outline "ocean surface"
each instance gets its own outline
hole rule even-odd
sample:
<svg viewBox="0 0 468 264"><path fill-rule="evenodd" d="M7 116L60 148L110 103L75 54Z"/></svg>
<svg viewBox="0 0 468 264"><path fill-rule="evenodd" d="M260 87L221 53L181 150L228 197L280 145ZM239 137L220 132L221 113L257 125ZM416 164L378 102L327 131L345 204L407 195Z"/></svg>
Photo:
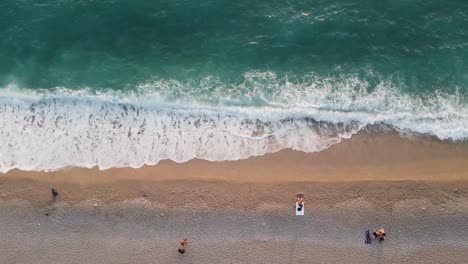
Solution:
<svg viewBox="0 0 468 264"><path fill-rule="evenodd" d="M399 0L385 1L351 0L326 1L250 0L163 0L157 1L129 0L1 0L0 5L0 173L16 168L27 170L54 170L69 166L110 168L126 166L137 167L167 159L181 162L196 158L216 161L240 159L288 148L308 152L321 151L368 127L396 130L402 134L429 135L444 140L463 142L468 139L468 0Z"/></svg>

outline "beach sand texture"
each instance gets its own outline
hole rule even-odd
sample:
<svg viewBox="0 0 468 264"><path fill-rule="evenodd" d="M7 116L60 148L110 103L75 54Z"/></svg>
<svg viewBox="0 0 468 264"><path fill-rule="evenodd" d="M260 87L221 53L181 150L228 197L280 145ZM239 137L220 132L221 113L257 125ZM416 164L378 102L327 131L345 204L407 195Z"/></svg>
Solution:
<svg viewBox="0 0 468 264"><path fill-rule="evenodd" d="M126 168L105 170L75 168L53 172L35 172L13 171L0 175L1 210L0 221L0 263L465 263L468 259L468 149L466 145L442 142L429 139L404 139L396 135L365 135L356 136L320 153L306 154L289 150L245 160L214 163L198 160L180 164L169 162L137 169ZM375 229L384 227L388 233L388 239L381 243L374 240L371 245L364 245L364 233L366 229ZM297 193L304 194L307 207L305 217L294 217L294 198ZM189 243L185 256L177 253L179 239L188 237ZM52 186L59 190L58 198L53 202L50 192Z"/></svg>

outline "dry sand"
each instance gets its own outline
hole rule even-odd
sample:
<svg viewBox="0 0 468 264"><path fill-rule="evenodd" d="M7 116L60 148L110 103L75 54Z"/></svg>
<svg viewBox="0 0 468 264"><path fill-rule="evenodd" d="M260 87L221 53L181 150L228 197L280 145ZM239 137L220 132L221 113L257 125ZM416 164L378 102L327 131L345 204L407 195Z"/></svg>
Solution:
<svg viewBox="0 0 468 264"><path fill-rule="evenodd" d="M15 171L0 175L0 263L458 263L468 262L468 213L468 146L429 139L403 139L396 134L380 135L361 134L319 153L307 154L290 150L240 161L214 162L195 160L181 164L165 161L157 165L136 169L127 168L104 170L75 168L46 173ZM365 246L363 233L366 228L385 227L389 233L387 241ZM294 217L293 198L299 193L305 194L306 212L305 217ZM186 256L177 254L177 241L186 236L190 239ZM51 200L50 189L53 185L60 193L55 201Z"/></svg>

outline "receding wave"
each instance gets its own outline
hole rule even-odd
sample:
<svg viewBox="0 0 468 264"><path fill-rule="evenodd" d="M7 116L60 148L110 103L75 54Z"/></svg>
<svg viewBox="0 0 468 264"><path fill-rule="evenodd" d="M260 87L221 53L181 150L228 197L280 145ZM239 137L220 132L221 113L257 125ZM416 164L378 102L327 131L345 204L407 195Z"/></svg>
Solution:
<svg viewBox="0 0 468 264"><path fill-rule="evenodd" d="M143 84L130 92L94 92L90 89L73 90L65 88L43 91L19 89L10 87L0 90L0 171L4 172L16 168L24 170L54 170L69 166L84 167L98 166L102 169L114 167L151 165L165 159L181 162L196 158L213 161L236 160L278 151L286 148L308 152L321 151L369 126L380 124L401 131L433 135L441 139L464 140L468 137L468 107L462 93L447 94L436 92L425 95L406 94L400 91L394 82L382 81L372 85L356 76L342 76L338 78L311 76L299 79L289 76L277 77L273 72L247 72L239 84L225 84L219 78L211 77L196 81L161 80Z"/></svg>

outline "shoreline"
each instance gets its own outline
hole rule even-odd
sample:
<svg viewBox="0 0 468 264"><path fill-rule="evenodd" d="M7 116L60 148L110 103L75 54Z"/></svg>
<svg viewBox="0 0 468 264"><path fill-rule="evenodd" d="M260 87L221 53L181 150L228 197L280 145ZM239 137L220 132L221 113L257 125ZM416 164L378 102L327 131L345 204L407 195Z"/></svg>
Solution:
<svg viewBox="0 0 468 264"><path fill-rule="evenodd" d="M27 171L16 169L0 174L1 178L24 178L38 180L80 182L105 182L125 179L154 181L191 179L204 180L222 180L238 182L253 182L260 183L309 181L321 182L387 181L422 180L448 181L468 179L468 143L457 143L450 141L443 141L428 137L414 137L408 138L402 137L396 133L371 133L361 132L321 152L306 153L289 149L260 156L255 156L244 159L229 161L211 161L196 159L181 163L169 160L164 160L155 165L145 165L139 168L124 167L120 168L111 168L102 170L97 167L89 168L71 167L53 171Z"/></svg>
<svg viewBox="0 0 468 264"><path fill-rule="evenodd" d="M456 144L426 139L406 139L394 134L380 135L361 134L321 152L308 154L289 150L239 161L215 162L196 160L181 164L168 161L138 169L125 168L104 170L75 168L52 172L27 172L16 170L0 175L0 263L55 263L149 263L377 263L461 263L468 258L468 240L464 234L468 233L468 148L466 144ZM381 243L364 244L363 230L384 227L388 234L387 240ZM293 203L298 192L305 196L305 216L294 217ZM182 256L177 252L178 240L185 237L189 239L187 253ZM54 200L51 195L52 186L60 193Z"/></svg>
<svg viewBox="0 0 468 264"><path fill-rule="evenodd" d="M89 200L100 200L107 203L144 198L152 199L162 205L172 204L177 207L228 208L256 208L257 201L265 201L290 206L290 201L296 194L301 193L313 199L317 206L328 205L357 197L364 197L374 204L378 202L390 208L392 202L407 197L423 197L431 199L438 193L442 195L468 197L468 144L459 144L419 138L413 139L403 138L395 134L359 134L324 151L316 153L304 153L290 150L237 161L213 162L201 160L194 160L181 164L170 161L164 161L157 165L137 169L127 168L119 168L106 170L75 168L51 172L30 172L15 170L0 175L0 191L3 200L16 199L24 200L37 206L43 206L50 202L50 189L53 185L61 194L58 199L73 206ZM379 193L384 196L377 199Z"/></svg>

